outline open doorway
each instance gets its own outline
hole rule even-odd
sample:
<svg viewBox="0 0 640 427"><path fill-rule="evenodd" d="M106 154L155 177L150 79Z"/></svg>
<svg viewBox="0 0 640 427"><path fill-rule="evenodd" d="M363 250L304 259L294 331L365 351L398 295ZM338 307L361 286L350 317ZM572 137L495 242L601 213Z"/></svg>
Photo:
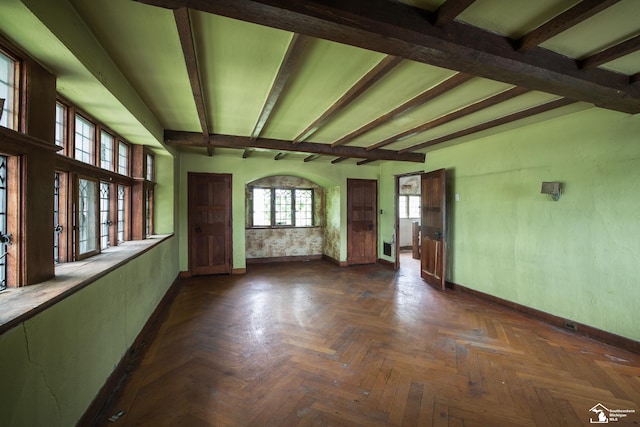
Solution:
<svg viewBox="0 0 640 427"><path fill-rule="evenodd" d="M421 202L421 172L409 173L411 174L396 175L395 189L396 205L395 234L395 269L409 270L419 276L420 272L420 228L421 216L420 212Z"/></svg>

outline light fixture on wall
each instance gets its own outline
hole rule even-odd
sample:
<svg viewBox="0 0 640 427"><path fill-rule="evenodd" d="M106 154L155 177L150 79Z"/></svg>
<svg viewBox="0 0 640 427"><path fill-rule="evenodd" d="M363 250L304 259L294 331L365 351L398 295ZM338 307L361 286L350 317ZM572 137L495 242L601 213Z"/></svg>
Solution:
<svg viewBox="0 0 640 427"><path fill-rule="evenodd" d="M560 182L542 182L542 186L541 191L542 194L550 194L554 201L558 201L561 195L562 191L562 186Z"/></svg>

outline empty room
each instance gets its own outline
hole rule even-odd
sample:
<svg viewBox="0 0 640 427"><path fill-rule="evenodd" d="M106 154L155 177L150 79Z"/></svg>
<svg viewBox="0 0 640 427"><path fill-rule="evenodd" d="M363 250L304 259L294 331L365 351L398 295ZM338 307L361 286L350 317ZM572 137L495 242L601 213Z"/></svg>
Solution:
<svg viewBox="0 0 640 427"><path fill-rule="evenodd" d="M639 1L331 0L4 0L0 2L0 385L0 426L142 425L275 426L578 426L600 423L640 425L640 20Z"/></svg>

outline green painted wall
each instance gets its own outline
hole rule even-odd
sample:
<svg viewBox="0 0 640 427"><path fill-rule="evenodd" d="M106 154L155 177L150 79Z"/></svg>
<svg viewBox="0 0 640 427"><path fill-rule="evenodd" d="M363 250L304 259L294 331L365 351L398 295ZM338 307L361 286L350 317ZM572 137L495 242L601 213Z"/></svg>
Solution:
<svg viewBox="0 0 640 427"><path fill-rule="evenodd" d="M74 294L0 336L0 383L6 391L0 401L0 426L71 426L76 424L132 343L178 274L177 259L177 246L173 237Z"/></svg>
<svg viewBox="0 0 640 427"><path fill-rule="evenodd" d="M230 154L226 154L221 150L217 150L215 155L211 157L202 154L184 153L180 154L180 177L179 202L180 267L181 271L188 271L187 197L188 172L227 173L232 174L233 250L233 268L238 269L246 268L245 253L245 185L253 180L272 175L288 175L299 176L310 180L326 188L340 186L340 215L342 224L346 224L346 178L379 179L379 167L370 165L362 166L346 163L332 164L327 161L314 161L305 163L300 160L290 160L274 161L272 156L267 157L256 154L246 159L241 158L240 151L234 151ZM346 227L341 227L340 232L340 261L346 261Z"/></svg>
<svg viewBox="0 0 640 427"><path fill-rule="evenodd" d="M638 261L640 257L640 117L593 108L559 118L427 153L426 170L448 168L448 260L447 279L458 284L636 340L640 340L640 312L637 305L640 295ZM388 204L394 174L407 171L391 165L382 166L382 201ZM558 202L540 193L542 181L562 181L566 189ZM381 231L385 239L394 225L390 216L382 215ZM457 192L461 200L453 200Z"/></svg>
<svg viewBox="0 0 640 427"><path fill-rule="evenodd" d="M177 228L177 216L175 215L174 208L177 204L177 195L176 191L178 174L176 169L177 163L175 157L167 155L161 155L155 154L155 171L156 185L154 189L154 207L155 217L154 230L155 234L172 234Z"/></svg>

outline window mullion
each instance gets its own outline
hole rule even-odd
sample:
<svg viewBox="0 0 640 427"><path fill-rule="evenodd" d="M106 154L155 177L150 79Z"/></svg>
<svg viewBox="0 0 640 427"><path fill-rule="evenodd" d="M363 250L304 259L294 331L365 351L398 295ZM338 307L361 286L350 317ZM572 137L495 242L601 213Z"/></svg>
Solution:
<svg viewBox="0 0 640 427"><path fill-rule="evenodd" d="M296 189L292 189L291 192L291 207L292 217L292 224L290 224L294 227L297 226L296 217Z"/></svg>
<svg viewBox="0 0 640 427"><path fill-rule="evenodd" d="M276 224L276 190L278 189L272 188L271 189L270 193L271 203L271 225L273 228Z"/></svg>

